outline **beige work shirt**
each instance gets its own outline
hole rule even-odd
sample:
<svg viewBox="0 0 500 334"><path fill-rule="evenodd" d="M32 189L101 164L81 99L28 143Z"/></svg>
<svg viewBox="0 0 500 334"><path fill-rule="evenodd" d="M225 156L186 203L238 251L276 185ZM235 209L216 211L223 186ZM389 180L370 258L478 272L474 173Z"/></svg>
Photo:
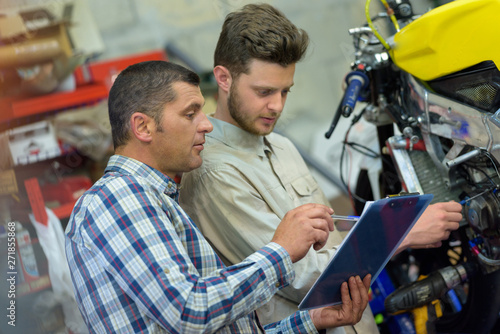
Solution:
<svg viewBox="0 0 500 334"><path fill-rule="evenodd" d="M193 220L227 265L240 262L272 239L276 228L288 211L305 203L319 203L330 205L327 199L294 145L286 138L274 133L264 137L251 134L231 124L209 117L215 129L206 136L205 148L202 152L203 163L201 167L183 175L180 192L180 204ZM265 324L283 319L298 310L297 306L325 267L335 251L335 245L339 245L343 237L336 231L332 231L327 244L320 252L311 249L305 257L293 265L297 276L292 284L278 292L269 303L259 309L258 314L261 322ZM358 333L379 333L369 306L361 322L355 326ZM337 328L334 333L344 333L344 328ZM346 327L347 332L355 332L350 328Z"/></svg>

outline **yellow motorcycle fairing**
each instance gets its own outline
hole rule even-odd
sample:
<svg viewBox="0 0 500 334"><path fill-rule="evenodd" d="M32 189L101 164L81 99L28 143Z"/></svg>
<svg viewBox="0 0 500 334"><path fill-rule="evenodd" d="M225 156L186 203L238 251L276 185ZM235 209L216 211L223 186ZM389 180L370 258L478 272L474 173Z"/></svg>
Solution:
<svg viewBox="0 0 500 334"><path fill-rule="evenodd" d="M424 81L435 79L464 69L490 59L500 70L500 0L456 0L431 10L407 25L394 35L394 44L389 52L395 64L403 70Z"/></svg>

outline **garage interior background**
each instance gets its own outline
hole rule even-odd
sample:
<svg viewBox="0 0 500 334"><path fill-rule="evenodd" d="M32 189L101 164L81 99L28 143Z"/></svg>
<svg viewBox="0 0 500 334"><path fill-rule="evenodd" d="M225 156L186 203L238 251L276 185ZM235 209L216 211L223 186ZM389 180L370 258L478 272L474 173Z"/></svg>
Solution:
<svg viewBox="0 0 500 334"><path fill-rule="evenodd" d="M51 13L56 21L66 19L70 22L69 31L75 47L89 65L95 62L106 61L157 50L166 50L169 60L186 65L208 79L213 66L213 53L224 18L230 12L254 1L234 0L26 0L0 0L0 18L34 8L42 8ZM328 129L342 94L343 79L354 59L352 41L347 29L362 26L365 22L365 0L276 0L266 1L280 9L297 26L307 31L311 41L306 58L296 66L295 84L288 98L285 109L276 129L296 143L303 153L327 172L338 178L341 143L350 120L342 118L333 136L328 140L323 136ZM333 207L339 214L350 214L350 207L343 191L333 183L313 169L313 173L332 202ZM351 133L350 139L367 145L374 142L375 131L371 125L360 121ZM420 14L447 1L412 1L414 12ZM350 183L354 187L358 168L363 162L363 156L353 156ZM205 112L210 113L216 104L211 100L215 87L208 82L205 92L207 100ZM66 80L55 89L66 90L74 89L74 82ZM0 209L3 219L8 220L5 214L8 210L9 201L1 200ZM373 14L381 11L380 1L372 1L371 10ZM0 152L0 172L8 163L4 152ZM41 121L45 117L40 115L32 120ZM0 99L9 95L0 91ZM4 291L3 280L0 284L0 292ZM4 34L0 24L0 37ZM0 132L10 130L4 126ZM4 125L10 123L3 118ZM5 197L0 190L0 198ZM0 115L6 111L0 109ZM40 17L39 22L46 18Z"/></svg>
<svg viewBox="0 0 500 334"><path fill-rule="evenodd" d="M188 64L166 52L171 61L184 63L200 74L210 73L213 65L213 52L223 20L226 14L252 1L236 0L112 0L105 1L91 0L0 0L0 14L9 14L35 6L43 7L56 15L63 15L65 4L73 4L70 20L72 39L88 57L88 62L105 60L148 51L168 48L179 52L190 59ZM342 118L331 140L324 138L342 93L342 82L354 57L351 38L347 29L365 24L364 12L365 0L333 0L294 1L276 0L269 2L284 12L292 22L309 33L311 41L306 58L297 66L294 85L277 129L297 144L302 151L316 161L328 172L338 177L340 145L348 121ZM361 141L371 142L374 132L368 130L369 125L361 123L354 130L351 139L356 140L362 133ZM315 172L328 196L334 199L342 193L336 186ZM442 3L438 1L413 1L414 13L421 13ZM371 10L373 14L381 11L381 1L372 1ZM214 106L209 101L205 109L208 114ZM358 166L360 157L354 157L353 166ZM355 177L350 177L350 183L355 183ZM357 175L355 170L351 175Z"/></svg>
<svg viewBox="0 0 500 334"><path fill-rule="evenodd" d="M106 1L90 0L69 1L65 0L0 0L0 13L8 13L35 6L45 7L57 14L66 3L73 3L72 27L74 38L91 57L89 61L111 59L155 49L164 49L168 46L187 56L198 72L210 72L213 64L213 52L225 14L252 1L236 0L110 0ZM295 142L303 151L319 161L328 170L334 173L338 170L337 158L340 151L339 141L345 132L341 121L331 140L323 139L342 93L342 81L353 59L352 41L347 29L363 25L365 0L333 0L293 1L277 0L269 2L284 12L292 22L309 33L311 41L307 56L297 67L294 86L277 129ZM413 1L414 13L421 13L437 5L436 1ZM335 197L339 193L326 179L322 181L328 196ZM372 14L380 11L380 1L372 1ZM366 133L365 129L357 129L356 133ZM205 111L209 112L212 106L209 102ZM177 60L169 55L172 62Z"/></svg>

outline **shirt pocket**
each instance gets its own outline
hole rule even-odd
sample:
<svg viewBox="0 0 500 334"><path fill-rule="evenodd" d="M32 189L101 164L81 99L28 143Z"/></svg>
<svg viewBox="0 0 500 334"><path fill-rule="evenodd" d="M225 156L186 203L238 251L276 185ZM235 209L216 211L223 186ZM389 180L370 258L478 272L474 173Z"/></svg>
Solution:
<svg viewBox="0 0 500 334"><path fill-rule="evenodd" d="M291 182L291 186L294 191L296 197L300 199L309 198L315 195L319 190L318 184L316 182L310 175L308 175L297 179Z"/></svg>

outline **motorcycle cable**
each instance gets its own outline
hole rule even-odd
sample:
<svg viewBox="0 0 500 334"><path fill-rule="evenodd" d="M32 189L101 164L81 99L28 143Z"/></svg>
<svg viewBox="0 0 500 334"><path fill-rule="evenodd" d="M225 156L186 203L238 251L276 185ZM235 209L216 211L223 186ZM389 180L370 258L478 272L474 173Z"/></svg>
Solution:
<svg viewBox="0 0 500 334"><path fill-rule="evenodd" d="M348 146L352 148L356 151L370 158L375 159L380 158L383 160L388 161L383 155L376 152L367 147L355 142L351 142L344 140L343 143L343 147L340 160L341 169L344 164L344 158L346 147ZM362 203L366 203L368 200L360 197L354 193L351 192L349 187L348 187L341 171L340 175L340 179L343 185L348 191L349 195L356 200Z"/></svg>
<svg viewBox="0 0 500 334"><path fill-rule="evenodd" d="M497 187L497 185L493 180L488 174L487 172L480 168L475 164L469 163L467 162L463 164L469 167L467 168L473 169L483 174L484 177L495 187Z"/></svg>
<svg viewBox="0 0 500 334"><path fill-rule="evenodd" d="M379 158L387 162L391 162L380 153L373 150L368 147L355 142L351 142L347 140L350 132L353 126L360 120L367 108L365 106L360 113L354 116L342 142L342 150L340 158L340 180L342 184L348 191L349 196L354 199L361 203L365 203L369 200L359 197L356 193L351 192L350 188L345 180L342 172L342 168L344 164L344 157L346 152L346 148L349 147L361 154L373 159Z"/></svg>
<svg viewBox="0 0 500 334"><path fill-rule="evenodd" d="M364 113L368 108L364 107L359 114L354 116L349 127L346 132L343 143L340 158L340 180L343 185L348 191L350 198L354 199L362 203L366 203L367 200L360 197L355 194L356 193L351 192L350 188L345 180L343 175L342 170L344 163L344 158L346 151L346 147L350 145L347 139L352 128L361 118ZM364 147L367 151L371 149ZM357 144L358 146L363 147L361 144Z"/></svg>
<svg viewBox="0 0 500 334"><path fill-rule="evenodd" d="M374 159L383 157L380 154L370 148L355 142L354 142L347 141L343 143L349 146L355 151L368 157Z"/></svg>
<svg viewBox="0 0 500 334"><path fill-rule="evenodd" d="M484 153L489 160L490 160L492 164L494 169L495 169L497 175L500 179L500 174L498 170L497 165L495 161L492 156L491 156L489 152L485 151L487 152L484 152Z"/></svg>

